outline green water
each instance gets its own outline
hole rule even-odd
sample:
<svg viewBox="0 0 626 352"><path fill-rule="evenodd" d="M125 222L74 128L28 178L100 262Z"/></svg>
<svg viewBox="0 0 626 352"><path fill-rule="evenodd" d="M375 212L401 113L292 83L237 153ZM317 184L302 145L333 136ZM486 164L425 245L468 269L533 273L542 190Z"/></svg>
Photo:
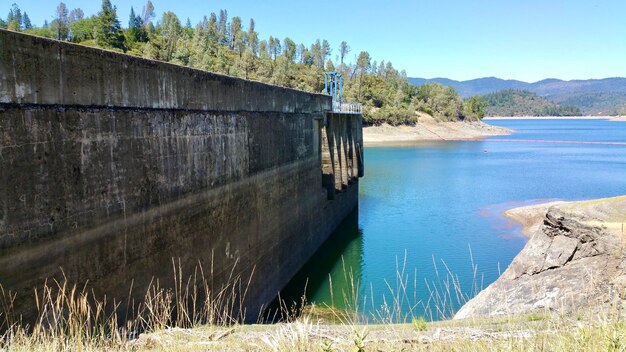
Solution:
<svg viewBox="0 0 626 352"><path fill-rule="evenodd" d="M421 143L402 146L365 148L365 176L360 182L360 209L349 217L283 292L283 298L294 300L305 292L309 302L341 308L358 308L362 315L373 321L393 315L394 320L409 320L414 316L425 316L429 319L440 319L452 315L467 298L494 281L526 243L519 226L501 216L503 210L522 205L555 199L576 200L614 196L626 194L626 145L570 143L575 141L610 142L626 142L626 124L601 120L504 120L491 123L516 129L514 135L478 141ZM401 314L391 315L385 308L394 306L394 298Z"/></svg>

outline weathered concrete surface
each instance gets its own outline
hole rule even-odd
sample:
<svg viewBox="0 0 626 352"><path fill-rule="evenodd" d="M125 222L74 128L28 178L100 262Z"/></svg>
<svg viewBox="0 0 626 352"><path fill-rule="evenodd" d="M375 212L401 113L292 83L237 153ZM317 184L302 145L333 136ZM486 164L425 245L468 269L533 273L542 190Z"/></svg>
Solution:
<svg viewBox="0 0 626 352"><path fill-rule="evenodd" d="M592 201L565 203L555 203L547 209L541 205L513 209L510 216L535 231L527 244L499 279L462 307L454 319L528 313L536 311L552 311L558 313L569 313L583 310L587 312L606 312L612 309L623 309L626 313L626 238L623 231L626 220L626 196ZM542 212L543 216L537 217L537 212ZM540 226L535 225L534 221L540 221Z"/></svg>
<svg viewBox="0 0 626 352"><path fill-rule="evenodd" d="M62 270L71 281L88 282L97 293L126 298L132 281L135 298L141 298L153 277L165 287L173 279L172 258L179 259L188 274L199 261L208 273L213 262L212 281L216 286L225 281L234 265L244 280L254 271L246 300L251 314L274 297L350 211L356 207L358 200L357 175L344 170L348 164L362 169L362 159L357 159L354 145L362 145L356 132L333 130L327 113L331 98L104 51L0 30L0 215L0 284L26 297L47 278L59 278ZM325 179L335 179L334 173L350 176L341 180L347 185L329 195L322 181L322 139L353 153L342 155L342 164L336 169L334 159ZM360 129L360 116L342 116L344 122ZM27 308L18 298L18 310Z"/></svg>

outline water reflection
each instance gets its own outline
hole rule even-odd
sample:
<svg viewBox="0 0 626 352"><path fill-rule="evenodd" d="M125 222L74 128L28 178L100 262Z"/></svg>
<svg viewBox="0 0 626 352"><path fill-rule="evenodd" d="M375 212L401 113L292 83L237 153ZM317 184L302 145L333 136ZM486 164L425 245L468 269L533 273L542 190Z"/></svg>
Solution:
<svg viewBox="0 0 626 352"><path fill-rule="evenodd" d="M396 322L412 316L436 320L451 316L465 300L494 281L526 243L519 226L502 217L501 211L524 204L533 199L553 199L574 200L600 198L623 194L626 184L626 152L625 146L518 142L500 143L487 139L483 141L418 143L395 146L378 146L365 149L365 177L360 180L358 226L355 213L300 273L298 283L283 292L283 297L292 302L300 300L308 277L307 297L313 302L344 307L343 293L352 293L351 283L358 284L359 304L364 316L377 318L378 311L385 308L385 302L392 308L401 307L401 314L393 315ZM530 140L626 141L626 129L617 128L615 123L599 120L561 122L541 121L497 121L502 125L510 124L518 132L506 138ZM405 300L398 305L394 300L399 292ZM329 276L333 283L331 292Z"/></svg>
<svg viewBox="0 0 626 352"><path fill-rule="evenodd" d="M358 290L363 279L363 244L362 231L358 225L358 209L354 209L327 240L281 292L279 297L283 302L283 306L289 307L298 306L302 301L303 296L306 296L307 303L329 304L340 309L348 308L344 299L355 293L352 289L353 286ZM279 307L277 298L269 307L270 312Z"/></svg>

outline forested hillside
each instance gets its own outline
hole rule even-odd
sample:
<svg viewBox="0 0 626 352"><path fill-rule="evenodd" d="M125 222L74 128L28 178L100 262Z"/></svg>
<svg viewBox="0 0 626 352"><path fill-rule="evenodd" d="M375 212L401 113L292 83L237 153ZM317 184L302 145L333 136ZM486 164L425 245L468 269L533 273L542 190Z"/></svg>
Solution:
<svg viewBox="0 0 626 352"><path fill-rule="evenodd" d="M558 104L578 107L584 115L613 115L626 114L626 78L617 77L613 78L565 81L556 79L547 79L532 83L513 80L505 80L493 77L482 78L464 81L457 81L444 78L425 79L421 78L408 78L409 82L418 86L427 83L439 83L453 87L464 97L489 94L508 89L523 90L532 92Z"/></svg>
<svg viewBox="0 0 626 352"><path fill-rule="evenodd" d="M580 116L582 114L579 108L571 106L562 106L552 102L531 92L518 90L509 89L482 96L487 104L486 113L489 116Z"/></svg>
<svg viewBox="0 0 626 352"><path fill-rule="evenodd" d="M165 10L160 17L150 0L139 13L133 8L125 28L118 18L116 8L109 0L103 0L100 13L88 15L78 8L70 10L63 2L58 5L52 22L36 26L18 5L13 4L6 19L0 19L1 28L128 53L134 55L282 86L313 92L323 92L324 71L338 71L344 75L344 95L347 101L358 101L364 104L365 123L376 124L387 122L393 124L412 124L416 122L416 111L430 113L438 120L450 121L467 119L474 120L484 117L483 105L476 97L465 101L453 89L436 84L431 84L418 88L408 83L406 73L395 68L390 61L375 61L367 51L352 52L348 43L344 41L334 51L327 40L319 39L310 45L300 44L288 37L281 39L270 35L264 39L259 33L254 19L245 20L236 16L230 17L226 10L208 14L195 26L189 19L181 19L173 12Z"/></svg>

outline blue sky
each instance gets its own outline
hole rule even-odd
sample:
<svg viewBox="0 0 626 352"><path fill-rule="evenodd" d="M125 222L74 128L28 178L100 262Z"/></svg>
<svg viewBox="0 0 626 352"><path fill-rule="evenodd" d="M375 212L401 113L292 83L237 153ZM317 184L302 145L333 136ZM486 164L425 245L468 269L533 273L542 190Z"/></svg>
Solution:
<svg viewBox="0 0 626 352"><path fill-rule="evenodd" d="M282 38L286 36L309 45L317 38L327 39L333 47L333 60L338 52L337 46L344 39L352 47L351 58L366 49L377 60L389 60L412 77L444 77L461 80L490 76L528 81L535 81L546 78L581 79L626 76L626 1L622 0L407 0L396 1L348 0L287 1L265 0L153 0L158 17L166 10L174 11L184 21L189 17L194 25L205 15L225 8L231 16L241 16L246 26L250 17L254 18L262 38L272 35ZM34 24L41 25L45 19L52 20L58 2L50 0L0 0L0 13L5 18L12 2L17 2L21 9L27 12ZM120 20L126 27L131 5L139 14L147 0L111 0L117 7ZM65 0L69 8L81 7L87 15L99 12L100 0Z"/></svg>

